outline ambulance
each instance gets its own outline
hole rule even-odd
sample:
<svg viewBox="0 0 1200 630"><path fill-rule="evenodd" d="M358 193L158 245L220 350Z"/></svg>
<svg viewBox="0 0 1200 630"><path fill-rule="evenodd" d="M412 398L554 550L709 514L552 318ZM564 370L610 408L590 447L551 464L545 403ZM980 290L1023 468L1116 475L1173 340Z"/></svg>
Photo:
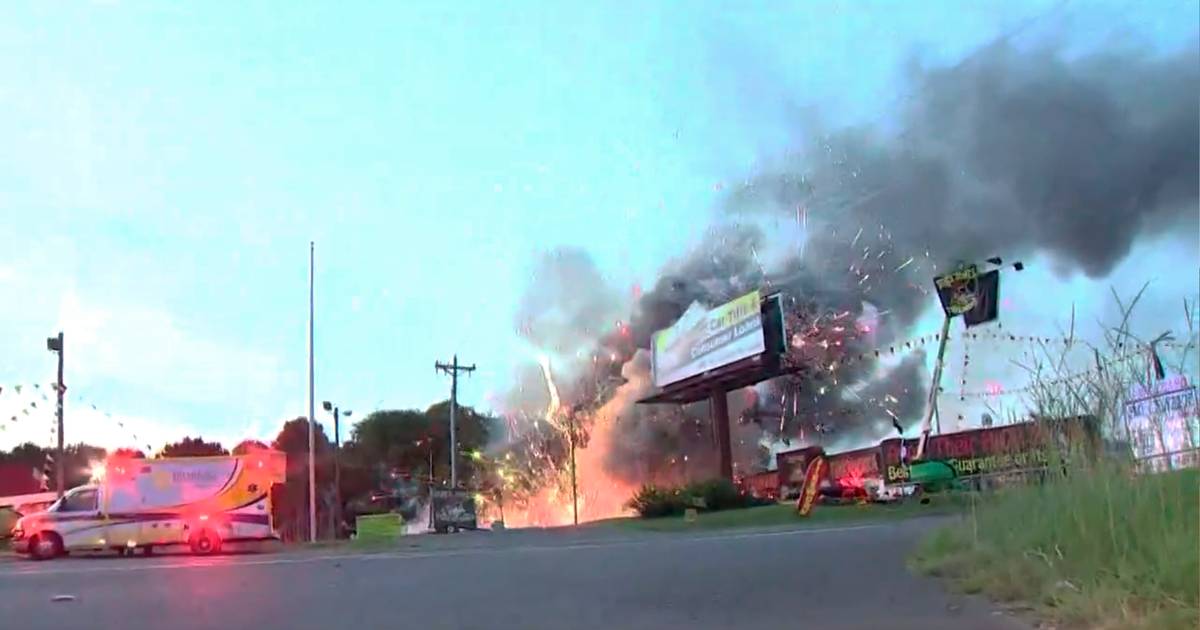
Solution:
<svg viewBox="0 0 1200 630"><path fill-rule="evenodd" d="M278 540L271 508L272 487L285 481L286 455L282 451L262 450L238 456L152 459L112 457L93 469L93 483L72 489L42 512L21 517L12 530L12 549L42 561L74 551L116 551L123 555L140 549L146 556L161 548L184 546L199 556L220 552L223 543Z"/></svg>

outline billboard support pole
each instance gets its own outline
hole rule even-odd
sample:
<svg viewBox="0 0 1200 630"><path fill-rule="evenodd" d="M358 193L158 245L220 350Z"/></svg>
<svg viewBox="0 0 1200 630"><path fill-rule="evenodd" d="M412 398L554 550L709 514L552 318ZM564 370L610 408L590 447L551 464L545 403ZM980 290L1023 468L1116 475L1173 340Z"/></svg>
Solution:
<svg viewBox="0 0 1200 630"><path fill-rule="evenodd" d="M720 468L719 473L721 479L733 480L730 430L727 394L723 389L714 389L711 395L711 413L718 442L719 462Z"/></svg>
<svg viewBox="0 0 1200 630"><path fill-rule="evenodd" d="M932 428L932 420L936 411L940 385L944 364L944 358L950 325L952 318L948 313L944 318L939 340L938 350L934 367L932 380L921 426L921 434L914 460L921 460L924 456L924 452L927 440Z"/></svg>

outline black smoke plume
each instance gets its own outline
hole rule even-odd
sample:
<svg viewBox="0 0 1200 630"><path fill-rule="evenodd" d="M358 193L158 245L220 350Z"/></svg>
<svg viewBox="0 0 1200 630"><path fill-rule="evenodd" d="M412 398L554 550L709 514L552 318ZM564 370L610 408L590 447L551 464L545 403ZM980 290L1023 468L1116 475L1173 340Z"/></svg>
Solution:
<svg viewBox="0 0 1200 630"><path fill-rule="evenodd" d="M708 237L695 250L665 266L657 282L636 301L628 323L598 331L613 318L604 307L615 293L596 272L556 271L556 261L591 268L583 253L546 259L546 276L588 279L532 287L521 322L537 327L540 312L560 312L550 330L529 330L531 341L593 347L591 355L572 361L576 382L563 391L578 407L595 408L611 396L615 384L648 371L643 352L653 332L671 325L693 301L712 307L753 289L782 292L788 313L790 360L809 369L730 396L742 471L761 464L760 438L850 447L895 433L894 424L911 427L921 412L926 377L924 355L916 348L874 355L906 338L919 315L936 305L930 277L958 261L1039 256L1053 260L1062 273L1102 277L1127 255L1135 242L1176 231L1194 237L1199 228L1200 65L1196 46L1166 57L1125 51L1072 59L1053 49L1022 50L1000 41L953 67L913 68L906 97L898 101L887 126L834 129L806 126L803 145L729 192ZM616 419L621 440L606 459L613 473L636 481L656 477L666 464L686 456L707 466L713 452L706 404L679 409L630 404Z"/></svg>

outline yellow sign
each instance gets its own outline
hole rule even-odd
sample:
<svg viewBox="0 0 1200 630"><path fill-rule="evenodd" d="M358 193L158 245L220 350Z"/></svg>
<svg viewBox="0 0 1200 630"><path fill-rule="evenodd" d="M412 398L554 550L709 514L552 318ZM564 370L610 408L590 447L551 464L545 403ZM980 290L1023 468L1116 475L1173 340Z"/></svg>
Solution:
<svg viewBox="0 0 1200 630"><path fill-rule="evenodd" d="M808 516L811 512L815 503L819 489L821 480L825 478L828 468L826 457L819 455L812 460L807 467L800 498L797 505L797 510L801 516Z"/></svg>
<svg viewBox="0 0 1200 630"><path fill-rule="evenodd" d="M764 352L765 346L762 324L760 292L756 290L706 312L695 302L671 327L654 333L652 360L655 386L662 387L701 374L705 372Z"/></svg>

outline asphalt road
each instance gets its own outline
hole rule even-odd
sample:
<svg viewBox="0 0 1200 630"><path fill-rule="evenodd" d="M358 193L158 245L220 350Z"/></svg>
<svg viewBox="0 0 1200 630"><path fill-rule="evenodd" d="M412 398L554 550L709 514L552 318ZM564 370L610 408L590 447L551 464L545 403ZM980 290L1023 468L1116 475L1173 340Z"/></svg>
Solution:
<svg viewBox="0 0 1200 630"><path fill-rule="evenodd" d="M605 527L569 532L501 532L422 537L394 553L355 555L335 550L217 557L71 558L42 563L14 560L0 562L0 627L24 630L86 628L90 630L192 629L368 629L375 628L452 629L602 629L813 628L1009 630L1026 627L975 599L946 595L938 583L909 574L903 559L926 523L911 521L836 529L768 530L700 534L633 533Z"/></svg>

